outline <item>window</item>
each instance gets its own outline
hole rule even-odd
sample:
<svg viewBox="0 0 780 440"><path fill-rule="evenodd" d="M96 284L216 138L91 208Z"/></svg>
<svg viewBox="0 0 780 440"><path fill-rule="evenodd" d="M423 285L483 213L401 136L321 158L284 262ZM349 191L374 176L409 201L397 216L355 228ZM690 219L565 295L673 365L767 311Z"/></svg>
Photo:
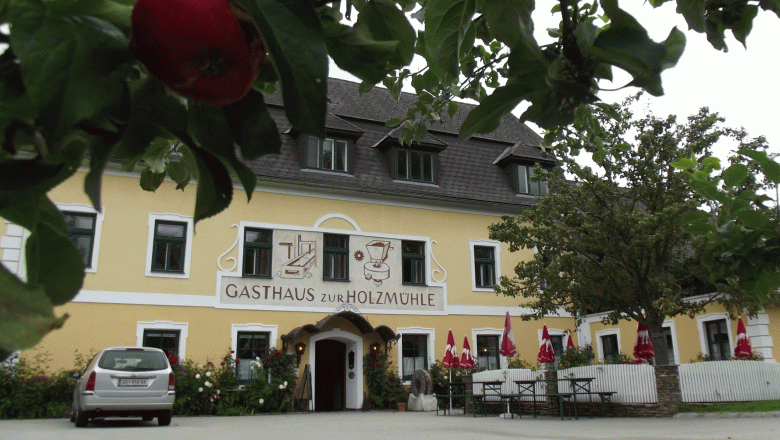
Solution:
<svg viewBox="0 0 780 440"><path fill-rule="evenodd" d="M193 221L192 217L173 214L160 214L150 213L148 220L149 229L147 247L146 276L172 278L188 278L191 258Z"/></svg>
<svg viewBox="0 0 780 440"><path fill-rule="evenodd" d="M62 214L68 229L69 238L82 256L83 261L85 268L92 268L92 256L95 238L96 218L96 214L92 213L87 213L63 211Z"/></svg>
<svg viewBox="0 0 780 440"><path fill-rule="evenodd" d="M188 323L165 321L138 321L136 325L136 346L140 347L144 346L149 347L161 348L165 351L170 350L173 356L178 357L182 362L186 357L186 343L188 335Z"/></svg>
<svg viewBox="0 0 780 440"><path fill-rule="evenodd" d="M402 280L404 284L421 285L425 285L425 243L414 241L402 241Z"/></svg>
<svg viewBox="0 0 780 440"><path fill-rule="evenodd" d="M475 286L478 288L490 288L492 289L495 283L495 260L494 256L495 248L486 246L474 246L474 270Z"/></svg>
<svg viewBox="0 0 780 440"><path fill-rule="evenodd" d="M664 327L663 330L665 341L666 341L668 358L668 365L673 365L677 363L675 358L673 338L671 328L667 327Z"/></svg>
<svg viewBox="0 0 780 440"><path fill-rule="evenodd" d="M603 359L605 361L616 359L620 354L620 350L618 342L618 338L616 334L608 334L600 337Z"/></svg>
<svg viewBox="0 0 780 440"><path fill-rule="evenodd" d="M428 335L422 334L403 334L402 339L402 379L405 381L410 381L413 375L416 370L428 370Z"/></svg>
<svg viewBox="0 0 780 440"><path fill-rule="evenodd" d="M563 339L563 335L550 335L550 339L556 359L556 367L558 362L561 358L563 354L564 350Z"/></svg>
<svg viewBox="0 0 780 440"><path fill-rule="evenodd" d="M493 370L500 369L500 361L499 344L500 336L494 335L477 335L476 339L477 351L477 360L479 368L484 368L488 370Z"/></svg>
<svg viewBox="0 0 780 440"><path fill-rule="evenodd" d="M328 138L321 139L311 136L307 138L306 155L306 168L343 172L348 172L349 160L350 143L344 139Z"/></svg>
<svg viewBox="0 0 780 440"><path fill-rule="evenodd" d="M272 241L272 230L248 228L246 227L244 235L244 257L243 272L244 276L253 277L260 277L271 278Z"/></svg>
<svg viewBox="0 0 780 440"><path fill-rule="evenodd" d="M147 347L158 348L167 353L170 352L170 356L179 357L179 349L180 331L172 329L146 329L143 333L143 341L142 346Z"/></svg>
<svg viewBox="0 0 780 440"><path fill-rule="evenodd" d="M254 378L253 375L254 371L251 367L251 362L257 358L263 358L269 348L269 342L270 332L239 331L237 334L237 344L236 357L239 361L236 370L237 378L240 384L243 384Z"/></svg>
<svg viewBox="0 0 780 440"><path fill-rule="evenodd" d="M332 280L345 281L349 279L348 263L349 259L349 237L344 235L328 234L324 234L323 265L323 280Z"/></svg>
<svg viewBox="0 0 780 440"><path fill-rule="evenodd" d="M405 180L424 183L434 183L434 171L435 157L434 153L408 149L398 149L396 152L396 178L400 180Z"/></svg>
<svg viewBox="0 0 780 440"><path fill-rule="evenodd" d="M539 196L543 196L547 194L547 183L543 181L535 181L531 178L534 176L534 165L517 165L517 194L525 194Z"/></svg>
<svg viewBox="0 0 780 440"><path fill-rule="evenodd" d="M187 223L173 222L157 220L154 227L154 239L153 250L152 271L159 272L167 272L184 273Z"/></svg>
<svg viewBox="0 0 780 440"><path fill-rule="evenodd" d="M705 331L708 349L708 353L711 358L717 360L727 360L731 358L731 351L727 323L725 319L718 319L704 322Z"/></svg>

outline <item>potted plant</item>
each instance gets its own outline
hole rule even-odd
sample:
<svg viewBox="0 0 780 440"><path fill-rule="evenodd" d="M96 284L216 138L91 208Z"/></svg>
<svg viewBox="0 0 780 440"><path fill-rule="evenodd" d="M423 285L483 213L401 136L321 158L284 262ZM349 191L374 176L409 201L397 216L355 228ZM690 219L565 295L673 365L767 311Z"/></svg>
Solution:
<svg viewBox="0 0 780 440"><path fill-rule="evenodd" d="M408 397L409 393L406 391L407 390L402 388L396 396L396 399L398 411L406 411L407 401L408 403Z"/></svg>

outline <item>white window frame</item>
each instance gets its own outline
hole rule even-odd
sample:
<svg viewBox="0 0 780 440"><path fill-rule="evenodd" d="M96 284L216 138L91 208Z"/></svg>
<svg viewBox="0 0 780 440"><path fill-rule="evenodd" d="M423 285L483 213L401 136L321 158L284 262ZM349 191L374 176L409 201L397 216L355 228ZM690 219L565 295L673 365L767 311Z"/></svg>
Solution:
<svg viewBox="0 0 780 440"><path fill-rule="evenodd" d="M480 240L470 240L469 244L471 259L470 272L471 274L472 290L479 292L494 292L494 288L476 287L475 259L474 249L476 246L485 247L493 247L495 284L499 284L501 277L501 247L499 241L482 239Z"/></svg>
<svg viewBox="0 0 780 440"><path fill-rule="evenodd" d="M95 214L95 222L94 229L93 246L91 258L91 267L85 269L85 273L96 273L97 271L99 250L100 246L100 240L102 228L102 224L104 219L104 212L95 210L92 206L84 204L57 204L58 211L62 211L90 214Z"/></svg>
<svg viewBox="0 0 780 440"><path fill-rule="evenodd" d="M400 327L396 329L396 334L401 336L405 333L413 335L427 335L427 346L428 362L429 370L436 358L435 349L435 328L409 327ZM397 366L398 364L397 372L399 379L403 379L403 365L402 356L403 352L402 347L398 347L397 351ZM403 385L410 385L412 381L403 381ZM403 336L401 339L401 343L403 343Z"/></svg>
<svg viewBox="0 0 780 440"><path fill-rule="evenodd" d="M671 334L673 347L674 365L681 365L679 353L679 347L677 334L676 330L676 326L675 322L671 320L668 320L663 323L662 328L669 328Z"/></svg>
<svg viewBox="0 0 780 440"><path fill-rule="evenodd" d="M143 347L143 336L145 330L178 330L180 334L179 337L178 358L182 363L186 357L186 343L188 332L188 323L184 322L160 321L138 321L136 328L136 347Z"/></svg>
<svg viewBox="0 0 780 440"><path fill-rule="evenodd" d="M620 329L616 328L611 328L598 331L595 333L597 345L597 354L599 362L604 362L604 353L601 336L617 335L617 343L619 351L622 355L622 343L621 338Z"/></svg>
<svg viewBox="0 0 780 440"><path fill-rule="evenodd" d="M276 348L276 344L278 335L278 326L274 325L267 325L259 323L248 323L244 324L231 324L231 343L232 357L235 361L238 349L237 346L237 336L238 332L264 332L269 333L269 348Z"/></svg>
<svg viewBox="0 0 780 440"><path fill-rule="evenodd" d="M194 224L193 217L169 213L165 214L155 213L150 213L148 217L148 236L145 275L148 277L173 278L178 278L185 279L189 278L191 261L192 241ZM183 223L187 224L186 231L185 260L183 273L157 272L151 269L152 265L154 241L155 224L157 220L163 221Z"/></svg>
<svg viewBox="0 0 780 440"><path fill-rule="evenodd" d="M501 338L503 335L503 328L483 328L481 329L472 329L471 340L470 342L472 350L472 355L477 363L479 355L477 344L477 336L498 336L499 344L500 349ZM500 369L504 369L508 368L508 359L506 356L499 354ZM462 346L461 348L461 354L462 352Z"/></svg>
<svg viewBox="0 0 780 440"><path fill-rule="evenodd" d="M700 343L701 351L702 355L711 355L709 352L709 346L707 342L707 338L705 324L711 321L726 320L727 332L729 340L729 346L730 350L734 350L735 347L732 334L733 333L732 322L728 314L729 313L713 313L697 317L697 327L699 331ZM733 351L731 355L733 358Z"/></svg>

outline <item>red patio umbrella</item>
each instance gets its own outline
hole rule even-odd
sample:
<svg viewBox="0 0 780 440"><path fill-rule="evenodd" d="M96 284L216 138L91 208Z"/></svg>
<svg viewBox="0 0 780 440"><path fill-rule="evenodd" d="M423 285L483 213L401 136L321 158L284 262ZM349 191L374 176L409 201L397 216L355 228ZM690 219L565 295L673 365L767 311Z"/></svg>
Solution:
<svg viewBox="0 0 780 440"><path fill-rule="evenodd" d="M745 327L741 317L738 321L737 334L737 341L734 353L734 357L741 358L752 357L753 352L750 340L747 335Z"/></svg>
<svg viewBox="0 0 780 440"><path fill-rule="evenodd" d="M470 346L468 342L468 338L464 337L463 349L460 361L460 367L466 369L474 368L476 365L473 357L471 353Z"/></svg>
<svg viewBox="0 0 780 440"><path fill-rule="evenodd" d="M452 332L450 329L448 336L447 344L446 349L442 363L444 368L456 368L459 366L459 362Z"/></svg>
<svg viewBox="0 0 780 440"><path fill-rule="evenodd" d="M548 331L545 325L543 325L542 339L539 352L537 359L540 363L555 363L555 355L554 350L551 343Z"/></svg>
<svg viewBox="0 0 780 440"><path fill-rule="evenodd" d="M566 349L567 350L570 348L574 348L573 340L571 335L569 333L568 337Z"/></svg>
<svg viewBox="0 0 780 440"><path fill-rule="evenodd" d="M654 349L649 337L649 334L646 328L642 323L638 323L637 334L634 350L634 363L651 363L654 356Z"/></svg>
<svg viewBox="0 0 780 440"><path fill-rule="evenodd" d="M512 332L511 326L511 322L509 313L507 311L505 319L504 331L503 333L499 350L499 353L504 356L511 357L517 354L517 352Z"/></svg>

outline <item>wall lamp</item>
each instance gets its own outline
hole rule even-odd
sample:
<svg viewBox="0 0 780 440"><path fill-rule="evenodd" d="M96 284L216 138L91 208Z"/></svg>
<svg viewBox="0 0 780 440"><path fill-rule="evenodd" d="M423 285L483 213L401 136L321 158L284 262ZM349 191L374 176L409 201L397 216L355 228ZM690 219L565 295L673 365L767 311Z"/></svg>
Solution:
<svg viewBox="0 0 780 440"><path fill-rule="evenodd" d="M380 344L378 343L374 343L369 346L371 355L375 357L378 353L380 348Z"/></svg>
<svg viewBox="0 0 780 440"><path fill-rule="evenodd" d="M304 353L306 348L306 344L302 342L299 342L299 343L295 345L295 350L297 362L297 366L299 366L301 359L301 358Z"/></svg>

